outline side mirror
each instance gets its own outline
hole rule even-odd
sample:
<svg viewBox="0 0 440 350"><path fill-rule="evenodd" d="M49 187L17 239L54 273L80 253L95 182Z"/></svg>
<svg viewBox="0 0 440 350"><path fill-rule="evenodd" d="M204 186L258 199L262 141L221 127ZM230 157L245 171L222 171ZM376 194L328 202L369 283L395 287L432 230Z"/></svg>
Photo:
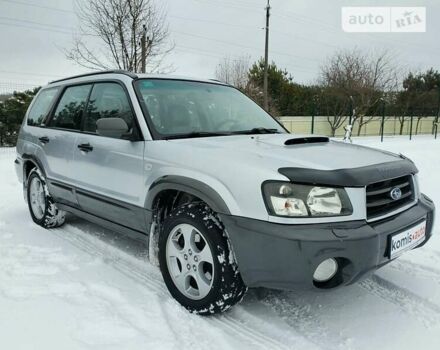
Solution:
<svg viewBox="0 0 440 350"><path fill-rule="evenodd" d="M120 138L129 131L127 123L123 119L119 118L102 118L97 120L96 124L97 126L97 133L103 136L115 138Z"/></svg>

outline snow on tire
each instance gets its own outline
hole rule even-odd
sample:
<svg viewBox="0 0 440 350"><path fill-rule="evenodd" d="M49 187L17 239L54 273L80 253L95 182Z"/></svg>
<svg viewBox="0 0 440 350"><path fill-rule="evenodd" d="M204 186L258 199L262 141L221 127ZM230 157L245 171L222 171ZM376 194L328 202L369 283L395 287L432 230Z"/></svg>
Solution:
<svg viewBox="0 0 440 350"><path fill-rule="evenodd" d="M159 239L159 257L160 267L164 280L171 295L183 306L191 312L203 315L208 315L223 312L242 300L247 289L242 280L229 243L225 229L212 210L204 204L197 203L183 205L172 211L164 221Z"/></svg>
<svg viewBox="0 0 440 350"><path fill-rule="evenodd" d="M34 222L43 227L48 228L54 228L63 225L65 221L65 212L57 208L52 197L49 192L45 177L39 168L33 168L28 176L26 189L27 200L31 216Z"/></svg>

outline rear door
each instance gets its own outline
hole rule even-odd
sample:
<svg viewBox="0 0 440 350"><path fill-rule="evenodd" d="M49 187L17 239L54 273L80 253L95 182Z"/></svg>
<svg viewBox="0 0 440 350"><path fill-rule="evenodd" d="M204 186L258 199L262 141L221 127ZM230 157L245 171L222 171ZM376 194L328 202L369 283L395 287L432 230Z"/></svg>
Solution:
<svg viewBox="0 0 440 350"><path fill-rule="evenodd" d="M74 166L72 173L77 189L76 194L81 209L94 215L142 232L146 229L144 208L144 198L142 198L144 180L143 163L144 141L130 141L127 137L115 138L98 135L96 121L102 118L123 118L128 126L130 131L134 131L137 125L132 107L126 92L124 86L116 82L100 82L94 84L83 120L82 132L77 139L74 149Z"/></svg>
<svg viewBox="0 0 440 350"><path fill-rule="evenodd" d="M81 121L86 103L92 86L90 83L84 85L70 86L65 88L46 126L40 130L39 141L44 152L45 164L43 164L49 183L51 193L57 201L70 205L77 205L76 198L72 188L74 182L73 173L73 152L81 126Z"/></svg>

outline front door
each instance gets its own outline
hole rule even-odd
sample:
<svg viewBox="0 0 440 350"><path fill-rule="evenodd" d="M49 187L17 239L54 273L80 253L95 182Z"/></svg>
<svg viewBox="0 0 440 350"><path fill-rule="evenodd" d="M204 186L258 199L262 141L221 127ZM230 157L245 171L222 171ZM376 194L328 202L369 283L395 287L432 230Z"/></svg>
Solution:
<svg viewBox="0 0 440 350"><path fill-rule="evenodd" d="M142 198L144 179L143 165L144 141L131 141L123 137L107 137L97 134L96 121L103 118L123 118L130 130L136 128L135 117L124 88L117 83L109 82L94 84L85 113L83 120L82 133L78 135L74 149L74 167L73 172L77 198L81 209L96 216L133 229L144 232L146 228L146 219L144 209L144 198Z"/></svg>

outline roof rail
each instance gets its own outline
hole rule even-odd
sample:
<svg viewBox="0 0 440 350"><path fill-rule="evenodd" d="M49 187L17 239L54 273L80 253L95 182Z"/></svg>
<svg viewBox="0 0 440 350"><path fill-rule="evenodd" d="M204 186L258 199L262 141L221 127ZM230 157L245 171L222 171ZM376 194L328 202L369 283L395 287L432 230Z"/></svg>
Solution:
<svg viewBox="0 0 440 350"><path fill-rule="evenodd" d="M216 79L207 79L210 81L220 84L225 86L234 87L232 84Z"/></svg>
<svg viewBox="0 0 440 350"><path fill-rule="evenodd" d="M106 70L104 71L99 71L82 74L65 78L49 82L49 84L60 82L72 79L96 75L107 74L122 74L130 77L134 79L137 79L138 77L135 73L124 70Z"/></svg>

